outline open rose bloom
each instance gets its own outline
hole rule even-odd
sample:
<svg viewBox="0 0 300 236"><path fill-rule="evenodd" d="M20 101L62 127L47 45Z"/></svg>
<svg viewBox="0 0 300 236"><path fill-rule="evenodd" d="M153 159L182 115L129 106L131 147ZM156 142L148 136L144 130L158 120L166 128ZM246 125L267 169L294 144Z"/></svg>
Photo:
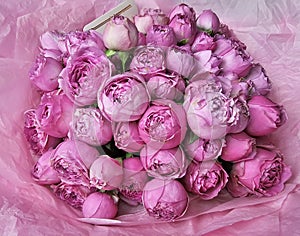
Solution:
<svg viewBox="0 0 300 236"><path fill-rule="evenodd" d="M0 154L0 232L4 235L244 235L299 235L300 165L299 159L300 147L299 50L299 1L261 0L246 1L242 0L195 1L180 2L175 0L135 1L139 8L133 17L117 15L109 19L105 26L92 30L82 31L84 25L116 6L120 1L80 0L67 2L26 0L20 4L16 1L0 3L0 18L3 22L0 32Z"/></svg>

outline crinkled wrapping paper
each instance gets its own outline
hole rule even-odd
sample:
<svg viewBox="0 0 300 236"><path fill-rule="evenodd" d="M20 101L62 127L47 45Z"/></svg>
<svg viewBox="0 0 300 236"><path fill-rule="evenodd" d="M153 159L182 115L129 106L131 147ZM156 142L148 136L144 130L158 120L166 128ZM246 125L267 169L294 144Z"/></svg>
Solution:
<svg viewBox="0 0 300 236"><path fill-rule="evenodd" d="M22 134L23 126L23 112L37 104L39 96L32 90L28 77L28 72L37 53L38 39L39 35L47 30L58 29L64 31L79 29L117 4L120 1L84 0L65 1L61 0L16 0L8 1L0 0L0 194L0 232L4 235L141 235L205 235L209 236L224 235L300 235L300 114L300 28L300 0L191 0L185 2L193 6L198 13L209 8L216 12L222 21L230 26L241 40L248 46L248 50L255 60L264 66L273 84L272 92L270 96L274 101L284 105L289 115L288 122L269 138L282 150L288 164L292 167L293 175L288 182L284 191L277 196L270 198L250 198L232 199L225 191L216 199L208 202L192 201L191 206L185 217L174 223L158 222L149 218L144 212L118 217L119 221L103 222L108 225L93 225L80 222L81 213L72 209L56 198L48 189L33 182L29 172L34 162ZM139 3L162 7L167 11L176 1L140 1Z"/></svg>

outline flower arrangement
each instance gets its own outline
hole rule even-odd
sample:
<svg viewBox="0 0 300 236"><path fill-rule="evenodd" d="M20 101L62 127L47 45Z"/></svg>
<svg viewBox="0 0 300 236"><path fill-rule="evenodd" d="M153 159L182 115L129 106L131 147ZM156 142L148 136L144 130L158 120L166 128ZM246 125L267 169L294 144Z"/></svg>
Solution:
<svg viewBox="0 0 300 236"><path fill-rule="evenodd" d="M198 14L187 4L179 4L172 11L165 13L158 9L144 9L131 20L118 14L108 22L102 35L94 31L75 31L64 33L56 31L46 32L40 37L40 52L29 75L31 81L40 93L41 98L38 106L25 112L24 134L37 161L32 170L33 179L38 183L49 187L56 196L75 208L81 210L84 218L115 218L118 214L118 205L123 204L134 207L141 205L150 216L160 220L173 221L184 215L189 206L189 200L192 196L207 202L227 190L233 197L259 196L274 196L283 190L284 184L291 176L290 168L284 163L282 154L275 146L265 142L263 138L275 131L285 123L287 116L283 107L275 103L267 97L272 85L263 67L252 59L245 46L226 25L221 23L217 15L209 9Z"/></svg>

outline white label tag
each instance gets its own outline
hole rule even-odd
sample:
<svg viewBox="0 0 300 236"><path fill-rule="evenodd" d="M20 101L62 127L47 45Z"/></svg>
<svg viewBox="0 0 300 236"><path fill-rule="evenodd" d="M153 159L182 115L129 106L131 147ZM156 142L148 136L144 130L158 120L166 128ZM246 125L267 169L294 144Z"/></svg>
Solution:
<svg viewBox="0 0 300 236"><path fill-rule="evenodd" d="M109 22L111 18L115 15L122 15L132 19L132 17L138 13L138 9L134 1L135 0L126 0L111 10L110 10L103 15L84 26L83 30L85 31L90 30L95 30L99 32L103 32L104 29L107 22Z"/></svg>

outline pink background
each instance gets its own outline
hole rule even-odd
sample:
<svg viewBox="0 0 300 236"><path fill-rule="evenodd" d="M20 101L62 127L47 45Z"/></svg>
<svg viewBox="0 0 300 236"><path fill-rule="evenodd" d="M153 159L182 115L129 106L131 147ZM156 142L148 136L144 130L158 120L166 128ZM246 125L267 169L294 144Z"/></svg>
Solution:
<svg viewBox="0 0 300 236"><path fill-rule="evenodd" d="M300 235L300 161L300 98L300 22L300 1L296 0L197 0L184 1L194 7L199 14L204 9L211 9L216 12L222 21L230 26L239 38L248 46L248 50L255 60L264 66L273 84L273 88L270 98L286 107L289 117L288 123L269 138L282 150L287 162L292 168L293 174L284 191L274 198L262 198L232 199L225 192L216 200L206 202L194 201L185 218L175 223L158 223L147 218L144 214L119 216L121 223L113 222L114 226L96 226L78 221L79 213L71 209L55 198L49 190L33 182L30 175L30 170L34 162L29 152L22 133L23 125L23 112L37 104L37 95L32 91L28 78L28 71L37 52L38 40L39 35L47 30L58 29L64 31L80 29L89 22L114 6L119 1L83 0L68 1L60 0L16 0L8 1L0 0L0 168L0 232L5 235L140 235L142 231L144 235L247 235ZM146 4L158 5L167 10L177 1L160 1L156 0ZM140 224L135 219L141 219ZM149 1L138 1L141 3Z"/></svg>

